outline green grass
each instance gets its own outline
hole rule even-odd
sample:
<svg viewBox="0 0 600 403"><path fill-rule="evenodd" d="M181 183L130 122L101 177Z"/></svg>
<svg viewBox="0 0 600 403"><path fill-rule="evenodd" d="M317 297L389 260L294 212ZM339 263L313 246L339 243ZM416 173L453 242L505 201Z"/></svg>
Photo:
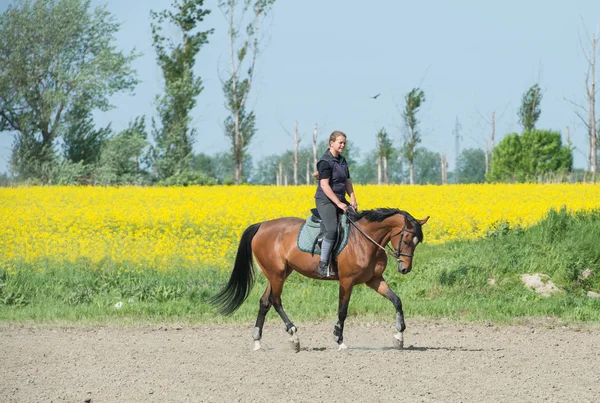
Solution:
<svg viewBox="0 0 600 403"><path fill-rule="evenodd" d="M390 286L402 299L407 318L445 318L461 321L512 322L534 317L552 317L564 322L600 322L600 299L588 298L587 291L600 291L600 210L585 213L569 214L564 210L550 212L545 220L526 230L510 227L505 223L498 223L485 239L453 242L441 245L422 244L417 248L412 273L401 276L391 264L385 276ZM220 290L229 278L229 269L212 267L199 269L175 268L167 272L147 268L138 272L126 264L118 266L108 262L98 268L84 261L73 264L45 261L32 266L14 262L18 269L10 274L0 267L0 321L48 323L142 323L165 322L214 323L254 321L258 310L258 301L266 286L265 278L260 273L253 291L241 308L230 317L222 317L205 300ZM325 320L334 321L337 313L337 282L310 280L295 273L287 280L282 298L284 306L292 321ZM349 314L380 321L394 322L394 309L388 301L365 286L356 286L352 295ZM523 286L519 276L526 273L546 273L564 293L543 299ZM583 281L579 277L586 268L596 273ZM267 320L280 320L272 309ZM114 308L117 302L123 303L120 309Z"/></svg>

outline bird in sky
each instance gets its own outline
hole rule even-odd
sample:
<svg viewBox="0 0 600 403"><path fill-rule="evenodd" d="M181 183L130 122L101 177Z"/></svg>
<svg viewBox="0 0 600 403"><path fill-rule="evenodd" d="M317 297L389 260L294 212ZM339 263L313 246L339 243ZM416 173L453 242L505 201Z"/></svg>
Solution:
<svg viewBox="0 0 600 403"><path fill-rule="evenodd" d="M380 93L379 93L374 96L373 96L369 98L376 99L380 96Z"/></svg>

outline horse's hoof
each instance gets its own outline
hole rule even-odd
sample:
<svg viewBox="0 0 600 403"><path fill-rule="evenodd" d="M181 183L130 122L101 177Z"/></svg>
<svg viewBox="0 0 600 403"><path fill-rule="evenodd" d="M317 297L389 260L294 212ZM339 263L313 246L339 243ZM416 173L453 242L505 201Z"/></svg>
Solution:
<svg viewBox="0 0 600 403"><path fill-rule="evenodd" d="M343 343L339 344L338 351L345 350L349 348L342 342Z"/></svg>
<svg viewBox="0 0 600 403"><path fill-rule="evenodd" d="M404 345L404 340L403 335L402 333L398 333L393 337L394 347L398 349L403 349Z"/></svg>
<svg viewBox="0 0 600 403"><path fill-rule="evenodd" d="M261 344L260 340L255 340L254 343L253 351L257 351L261 349Z"/></svg>
<svg viewBox="0 0 600 403"><path fill-rule="evenodd" d="M296 328L292 326L290 334L293 336L289 339L290 348L291 347L294 352L299 352L300 350L300 345L299 338L296 332Z"/></svg>

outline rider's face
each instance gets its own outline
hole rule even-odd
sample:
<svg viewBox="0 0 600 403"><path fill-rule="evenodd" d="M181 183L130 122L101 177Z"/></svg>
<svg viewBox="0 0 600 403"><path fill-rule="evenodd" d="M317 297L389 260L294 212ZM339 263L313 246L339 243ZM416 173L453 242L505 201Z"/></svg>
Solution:
<svg viewBox="0 0 600 403"><path fill-rule="evenodd" d="M345 148L346 144L346 137L342 135L341 135L337 137L335 141L331 143L330 148L338 154L342 153Z"/></svg>

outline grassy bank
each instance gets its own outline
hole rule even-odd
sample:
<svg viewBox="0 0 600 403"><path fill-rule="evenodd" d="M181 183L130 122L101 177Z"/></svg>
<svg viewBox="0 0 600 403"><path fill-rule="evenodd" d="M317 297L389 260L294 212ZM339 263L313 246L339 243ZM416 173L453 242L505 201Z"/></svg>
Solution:
<svg viewBox="0 0 600 403"><path fill-rule="evenodd" d="M438 245L423 244L418 247L412 273L402 276L390 265L386 274L387 281L402 299L407 317L448 318L457 320L507 322L529 317L554 317L566 322L600 322L600 299L588 298L587 291L600 292L600 210L572 214L562 211L551 211L543 221L525 231L499 222L486 238L474 241L456 241ZM110 269L90 265L84 261L68 264L44 260L34 267L16 262L10 271L0 268L0 321L71 322L160 322L164 321L203 322L254 321L258 307L258 300L266 285L264 277L259 273L255 288L244 305L231 317L221 317L205 300L216 293L228 281L229 269L214 267L197 268L179 267L166 272L124 264ZM334 319L337 311L337 282L312 281L294 273L286 283L283 296L284 307L292 320ZM349 314L363 316L376 320L393 322L394 310L389 302L365 286L357 286L352 297ZM543 299L522 285L520 275L545 272L563 292ZM585 269L596 273L585 279L580 278ZM269 314L269 320L279 320L273 309Z"/></svg>

